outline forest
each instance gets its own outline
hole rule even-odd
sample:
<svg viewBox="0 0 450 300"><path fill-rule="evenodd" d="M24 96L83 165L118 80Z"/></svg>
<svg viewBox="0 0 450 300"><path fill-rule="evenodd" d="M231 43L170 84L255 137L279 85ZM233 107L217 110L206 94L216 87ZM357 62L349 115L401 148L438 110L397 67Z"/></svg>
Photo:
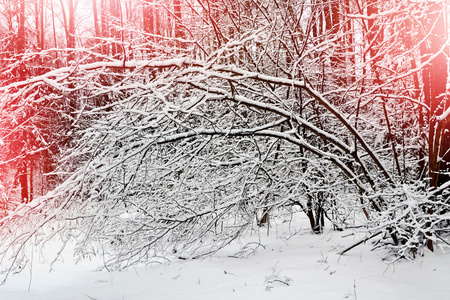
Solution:
<svg viewBox="0 0 450 300"><path fill-rule="evenodd" d="M306 216L312 234L321 234L326 226L338 231L350 228L366 232L367 238L343 250L342 254L370 239L374 247L384 249L385 259L410 259L450 245L450 169L449 0L377 0L0 0L0 271L5 277L22 271L30 262L28 250L58 239L63 247L74 244L77 258L102 255L106 269L121 269L163 257L194 258L212 255L247 232L259 227L270 232L271 224Z"/></svg>

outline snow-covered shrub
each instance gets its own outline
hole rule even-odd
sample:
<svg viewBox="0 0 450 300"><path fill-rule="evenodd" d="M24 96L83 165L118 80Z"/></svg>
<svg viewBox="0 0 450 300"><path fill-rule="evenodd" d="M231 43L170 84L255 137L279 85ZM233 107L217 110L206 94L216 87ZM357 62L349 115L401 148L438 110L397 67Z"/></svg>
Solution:
<svg viewBox="0 0 450 300"><path fill-rule="evenodd" d="M436 196L425 190L419 182L413 185L403 185L385 196L387 207L369 222L369 231L376 232L382 231L382 235L376 242L377 247L381 246L385 247L385 252L384 257L389 260L401 258L413 259L418 255L422 255L424 250L434 244L447 249L448 244L443 238L448 238L449 233L447 228L450 223L450 198L447 192Z"/></svg>

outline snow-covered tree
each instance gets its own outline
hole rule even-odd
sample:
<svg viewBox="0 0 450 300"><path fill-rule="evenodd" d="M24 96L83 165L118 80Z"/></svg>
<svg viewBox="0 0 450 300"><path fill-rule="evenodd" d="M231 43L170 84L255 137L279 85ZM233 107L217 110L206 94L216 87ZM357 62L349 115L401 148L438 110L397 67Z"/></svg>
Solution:
<svg viewBox="0 0 450 300"><path fill-rule="evenodd" d="M48 194L20 207L11 215L1 221L3 234L1 253L8 264L7 272L21 270L26 263L25 246L31 243L43 244L57 234L64 244L73 239L81 258L97 247L105 256L105 266L121 268L162 256L194 257L213 253L255 226L266 226L273 216L306 213L313 232L320 233L326 221L338 229L348 227L355 212L366 219L359 221L397 256L411 257L444 237L448 221L449 189L447 160L448 152L446 133L450 113L445 87L447 80L447 38L440 33L448 2L374 1L339 1L336 7L325 1L185 1L143 2L142 31L126 20L112 25L121 35L101 36L100 44L87 48L70 49L71 63L13 83L6 82L0 90L3 123L11 123L10 132L28 134L20 141L39 141L38 149L50 144L58 148L53 157L57 165L52 173L61 183ZM22 147L28 155L36 149Z"/></svg>

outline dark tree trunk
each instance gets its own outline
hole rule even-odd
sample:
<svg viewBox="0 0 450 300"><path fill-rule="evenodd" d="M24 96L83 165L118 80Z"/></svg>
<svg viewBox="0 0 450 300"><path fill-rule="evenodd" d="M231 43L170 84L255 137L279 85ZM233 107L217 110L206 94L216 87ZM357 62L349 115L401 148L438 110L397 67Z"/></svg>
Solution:
<svg viewBox="0 0 450 300"><path fill-rule="evenodd" d="M174 25L175 29L175 37L178 38L183 38L182 24L182 20L181 5L180 0L173 0L174 11L175 19Z"/></svg>
<svg viewBox="0 0 450 300"><path fill-rule="evenodd" d="M345 26L346 36L345 34L346 39L345 44L346 42L346 48L347 62L346 62L348 66L347 70L351 72L347 72L349 81L348 84L352 84L356 81L355 70L355 56L353 44L354 44L354 34L352 19L347 19L346 22ZM345 11L347 15L351 14L350 4L350 0L345 0Z"/></svg>
<svg viewBox="0 0 450 300"><path fill-rule="evenodd" d="M25 160L24 161L23 159L22 164L19 169L19 180L21 188L21 199L23 203L27 203L29 202L28 187L28 179L27 164Z"/></svg>
<svg viewBox="0 0 450 300"><path fill-rule="evenodd" d="M367 39L370 47L369 51L371 59L375 58L378 51L378 47L379 43L383 40L383 35L381 31L380 32L380 27L377 23L376 16L379 12L378 4L379 6L378 0L368 0L367 10L367 14L369 17L367 24L368 26ZM375 59L373 62L375 63Z"/></svg>
<svg viewBox="0 0 450 300"><path fill-rule="evenodd" d="M68 48L75 48L75 9L74 5L73 0L68 0L68 35L67 44Z"/></svg>
<svg viewBox="0 0 450 300"><path fill-rule="evenodd" d="M151 0L145 0L143 4L143 22L144 30L146 33L153 34L155 33L154 22L154 8L152 4Z"/></svg>
<svg viewBox="0 0 450 300"><path fill-rule="evenodd" d="M447 61L445 53L440 53L432 62L428 69L423 75L424 77L428 75L430 79L424 78L424 89L430 88L424 92L429 95L430 107L431 114L430 118L429 147L429 174L431 187L439 187L450 180L450 147L450 124L449 119L439 121L435 118L443 113L446 108L450 107L450 99L446 96L447 70ZM437 3L431 3L428 18L432 29L429 43L430 47L429 52L432 54L438 53L445 42L446 33L445 32L444 10L441 4ZM429 82L429 86L425 85L426 80Z"/></svg>
<svg viewBox="0 0 450 300"><path fill-rule="evenodd" d="M339 2L331 4L331 27L329 36L333 39L336 39L334 43L337 45L333 56L330 58L331 62L331 66L337 74L337 84L341 85L346 83L346 64L344 55L344 51L347 50L345 46L345 41L341 35L342 33L340 30L341 23L340 22L340 7ZM350 31L346 33L351 35Z"/></svg>
<svg viewBox="0 0 450 300"><path fill-rule="evenodd" d="M450 132L450 119L442 120L437 119L450 105L450 100L446 94L447 72L447 64L446 53L440 53L433 60L422 72L423 88L425 102L430 108L429 119L428 152L428 165L430 184L431 188L438 188L450 180ZM439 53L444 44L446 39L445 10L441 3L437 3L428 2L429 6L423 26L425 31L424 36L429 35L429 39L421 45L421 52L424 62L432 55ZM428 249L432 251L434 249L431 237L427 242ZM431 236L431 232L426 232L427 236ZM427 213L434 213L430 208ZM431 222L426 225L431 228Z"/></svg>

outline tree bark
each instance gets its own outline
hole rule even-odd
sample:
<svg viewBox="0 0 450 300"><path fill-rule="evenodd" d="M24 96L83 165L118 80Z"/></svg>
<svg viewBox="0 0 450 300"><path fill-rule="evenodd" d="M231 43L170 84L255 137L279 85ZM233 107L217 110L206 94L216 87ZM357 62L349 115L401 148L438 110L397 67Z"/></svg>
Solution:
<svg viewBox="0 0 450 300"><path fill-rule="evenodd" d="M444 110L450 106L450 99L446 98L447 68L447 63L446 54L442 52L434 59L428 69L428 72L424 72L423 76L430 75L424 81L429 81L429 89L424 92L429 94L430 105L429 148L429 168L430 186L435 188L439 187L450 180L450 152L450 124L449 120L438 121L436 117L442 114ZM435 54L439 52L444 45L446 36L445 31L444 10L441 3L431 3L429 9L428 18L431 29L431 33L429 41L430 48L429 49L430 54ZM425 84L423 88L428 88Z"/></svg>
<svg viewBox="0 0 450 300"><path fill-rule="evenodd" d="M98 21L98 13L97 4L97 0L92 0L93 6L93 15L94 21L95 35L96 37L100 37L101 35L100 29Z"/></svg>
<svg viewBox="0 0 450 300"><path fill-rule="evenodd" d="M39 5L40 24L39 29L40 34L39 35L40 38L39 43L39 47L41 50L45 49L45 43L44 34L45 36L44 27L44 22L45 24L44 15L44 1L42 0L40 0Z"/></svg>
<svg viewBox="0 0 450 300"><path fill-rule="evenodd" d="M22 162L22 165L19 170L19 180L21 187L21 197L22 203L27 203L29 202L28 189L28 179L27 164L24 159Z"/></svg>
<svg viewBox="0 0 450 300"><path fill-rule="evenodd" d="M182 23L182 18L181 5L180 0L173 0L174 11L175 19L174 25L175 29L174 28L176 38L183 38Z"/></svg>
<svg viewBox="0 0 450 300"><path fill-rule="evenodd" d="M367 3L367 14L369 17L367 24L368 24L367 33L367 38L368 40L370 57L374 60L373 62L375 63L375 58L378 52L378 47L379 43L383 40L383 36L380 30L380 26L376 23L376 17L379 12L378 4L379 6L378 0L369 0Z"/></svg>
<svg viewBox="0 0 450 300"><path fill-rule="evenodd" d="M20 2L19 11L19 19L18 30L17 47L17 52L19 53L23 53L25 48L25 38L26 40L25 33L25 0L21 0Z"/></svg>
<svg viewBox="0 0 450 300"><path fill-rule="evenodd" d="M50 6L51 4L52 20L53 34L54 44L55 50L57 47L57 42L56 33L55 18L54 9L53 0L51 0Z"/></svg>
<svg viewBox="0 0 450 300"><path fill-rule="evenodd" d="M146 33L153 34L155 33L154 22L154 9L152 5L151 0L144 0L143 5L143 24L144 30Z"/></svg>
<svg viewBox="0 0 450 300"><path fill-rule="evenodd" d="M75 47L75 9L74 5L73 0L68 0L68 42L67 44L68 48L74 49Z"/></svg>

